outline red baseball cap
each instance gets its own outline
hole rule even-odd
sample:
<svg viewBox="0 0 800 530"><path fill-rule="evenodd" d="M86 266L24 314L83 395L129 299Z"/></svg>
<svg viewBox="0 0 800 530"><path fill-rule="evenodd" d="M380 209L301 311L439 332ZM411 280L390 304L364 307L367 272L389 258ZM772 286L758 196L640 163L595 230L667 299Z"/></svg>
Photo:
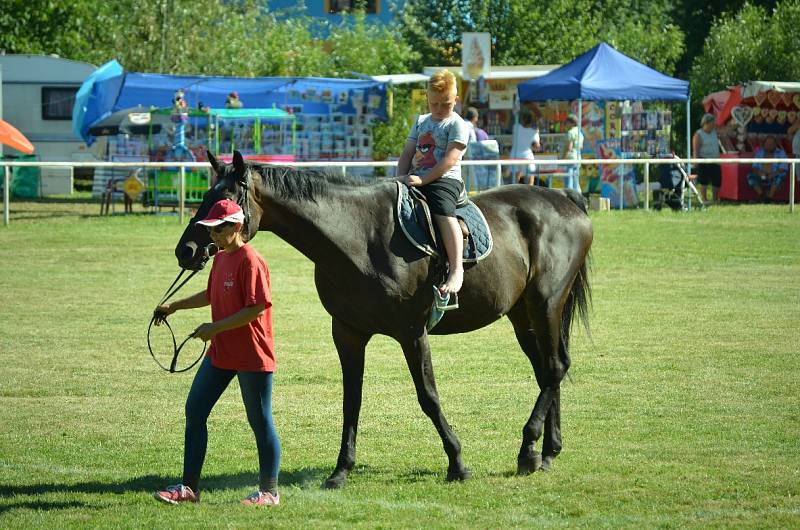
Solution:
<svg viewBox="0 0 800 530"><path fill-rule="evenodd" d="M205 218L196 224L207 226L216 226L225 222L244 223L244 214L242 208L234 201L227 199L222 199L214 204Z"/></svg>

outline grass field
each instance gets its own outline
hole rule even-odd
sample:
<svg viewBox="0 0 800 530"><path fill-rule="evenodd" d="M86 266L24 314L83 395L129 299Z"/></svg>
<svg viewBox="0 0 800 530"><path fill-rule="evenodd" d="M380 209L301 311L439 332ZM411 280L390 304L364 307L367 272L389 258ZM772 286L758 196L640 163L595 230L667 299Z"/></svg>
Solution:
<svg viewBox="0 0 800 530"><path fill-rule="evenodd" d="M445 484L446 459L434 427L421 412L399 346L379 336L368 348L356 470L343 491L324 491L318 488L335 464L341 430L341 376L327 317L314 292L311 262L271 234L261 234L252 242L271 264L279 367L275 382L274 413L283 446L280 508L246 509L237 503L256 486L256 450L234 382L209 421L210 438L201 505L169 507L155 503L150 492L180 479L184 403L192 375L169 375L156 368L146 352L145 333L151 310L177 272L172 250L182 229L175 216L96 216L98 205L12 203L11 225L0 230L0 528L169 527L428 527L461 528L546 527L799 527L800 515L800 216L777 206L725 206L685 213L612 212L593 215L596 236L593 251L591 337L579 331L573 340L571 379L562 386L563 451L553 472L514 477L522 426L536 398L535 380L506 319L468 335L432 338L433 359L444 410L459 436L474 478L465 483ZM207 319L207 311L197 310L172 317L178 335ZM206 272L188 288L202 289Z"/></svg>

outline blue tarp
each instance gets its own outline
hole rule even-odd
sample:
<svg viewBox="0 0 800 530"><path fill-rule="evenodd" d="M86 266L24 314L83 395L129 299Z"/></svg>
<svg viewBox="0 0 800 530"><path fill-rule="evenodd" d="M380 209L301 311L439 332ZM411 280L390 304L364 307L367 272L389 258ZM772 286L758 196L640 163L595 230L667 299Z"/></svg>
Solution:
<svg viewBox="0 0 800 530"><path fill-rule="evenodd" d="M72 122L73 131L77 137L84 138L90 145L95 139L88 135L89 126L110 114L108 109L112 108L123 78L123 68L116 60L112 60L99 67L86 79L77 93L73 109ZM91 137L91 141L86 139Z"/></svg>
<svg viewBox="0 0 800 530"><path fill-rule="evenodd" d="M689 82L667 76L626 56L605 43L601 43L569 63L541 77L518 84L519 101L524 102L554 100L567 100L614 101L629 100L652 101L686 101L689 96Z"/></svg>
<svg viewBox="0 0 800 530"><path fill-rule="evenodd" d="M175 92L181 88L190 108L206 107L223 108L229 93L235 91L246 108L291 107L295 110L313 114L329 114L331 104L335 104L337 112L356 113L355 105L363 106L361 114L371 113L381 119L387 119L386 103L387 99L385 83L363 80L320 78L241 78L214 76L185 76L127 72L114 60L102 66L87 79L79 91L73 111L73 130L91 146L95 138L88 133L90 126L115 112L138 106L163 108L171 106Z"/></svg>

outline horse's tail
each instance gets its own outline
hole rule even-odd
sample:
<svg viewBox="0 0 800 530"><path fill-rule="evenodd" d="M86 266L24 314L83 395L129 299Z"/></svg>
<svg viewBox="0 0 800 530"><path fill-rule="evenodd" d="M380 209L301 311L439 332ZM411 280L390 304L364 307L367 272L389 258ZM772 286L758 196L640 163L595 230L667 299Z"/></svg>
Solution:
<svg viewBox="0 0 800 530"><path fill-rule="evenodd" d="M570 291L562 314L562 323L561 327L562 339L567 345L569 340L571 325L576 318L582 323L587 335L590 335L589 322L589 307L591 304L591 287L589 281L589 265L590 257L588 253L577 274Z"/></svg>
<svg viewBox="0 0 800 530"><path fill-rule="evenodd" d="M589 322L589 307L591 303L591 287L589 281L589 275L591 256L588 252L579 269L567 299L562 315L561 331L563 344L568 344L572 322L577 318L583 325L588 335L590 335ZM565 192L568 198L580 208L584 214L588 215L586 200L583 195L573 189L566 189Z"/></svg>

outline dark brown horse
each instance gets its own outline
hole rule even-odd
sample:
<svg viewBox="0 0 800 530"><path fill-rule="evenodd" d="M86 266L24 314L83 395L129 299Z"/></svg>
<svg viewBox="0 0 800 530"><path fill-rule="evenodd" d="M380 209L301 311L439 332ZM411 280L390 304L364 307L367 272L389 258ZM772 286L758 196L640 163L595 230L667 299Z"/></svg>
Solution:
<svg viewBox="0 0 800 530"><path fill-rule="evenodd" d="M462 461L460 442L443 415L436 388L426 327L434 295L432 287L442 272L435 261L412 246L396 224L396 183L384 182L367 186L344 183L341 179L306 170L246 164L237 151L231 165L221 165L209 154L210 162L218 177L174 250L181 268L198 269L203 255L195 250L211 242L207 231L195 225L220 198L230 198L242 205L247 217L243 231L249 239L259 230L271 230L315 263L315 281L320 300L332 318L332 334L343 372L343 431L337 465L324 486L340 488L355 463L357 428L362 397L365 346L374 334L388 335L400 343L414 382L420 406L436 427L449 460L447 480L464 480L471 474ZM486 191L474 198L492 229L494 249L486 259L467 267L458 309L449 311L433 330L434 334L462 333L481 328L506 315L512 323L519 344L531 362L540 391L531 414L523 428L518 461L518 474L549 468L561 450L560 413L560 384L570 365L569 344L571 322L577 313L587 324L587 307L590 295L586 261L594 233L581 196L575 192L516 185ZM544 435L540 455L534 444Z"/></svg>

